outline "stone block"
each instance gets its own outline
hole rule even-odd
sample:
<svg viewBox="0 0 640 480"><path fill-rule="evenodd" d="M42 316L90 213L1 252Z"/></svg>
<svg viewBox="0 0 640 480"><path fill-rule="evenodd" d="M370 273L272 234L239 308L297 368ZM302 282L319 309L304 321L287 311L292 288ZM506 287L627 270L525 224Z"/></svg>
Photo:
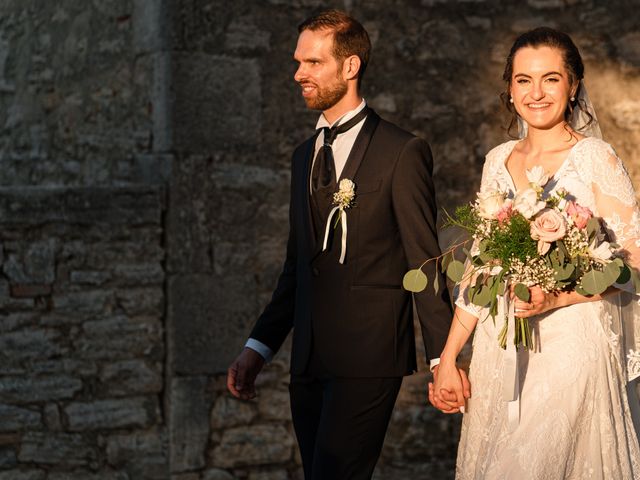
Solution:
<svg viewBox="0 0 640 480"><path fill-rule="evenodd" d="M55 260L56 242L52 239L48 239L35 242L25 245L23 251L12 253L8 253L2 268L9 279L11 283L22 284L50 284L54 282L55 278Z"/></svg>
<svg viewBox="0 0 640 480"><path fill-rule="evenodd" d="M227 471L215 468L206 470L202 473L201 480L237 480L232 474Z"/></svg>
<svg viewBox="0 0 640 480"><path fill-rule="evenodd" d="M81 380L67 375L54 375L50 376L33 378L25 377L4 377L0 383L0 402L15 403L31 403L72 398L77 392L81 390L83 385Z"/></svg>
<svg viewBox="0 0 640 480"><path fill-rule="evenodd" d="M49 296L52 291L51 285L33 285L35 284L27 285L21 284L19 285L12 285L10 289L11 296L19 298L32 298L45 296Z"/></svg>
<svg viewBox="0 0 640 480"><path fill-rule="evenodd" d="M159 393L163 387L162 367L160 363L150 366L145 360L128 360L107 364L102 370L100 376L100 382L105 386L108 393L114 396L122 396L149 393Z"/></svg>
<svg viewBox="0 0 640 480"><path fill-rule="evenodd" d="M102 285L110 280L112 276L110 272L90 270L75 270L70 272L69 278L71 283L86 285L98 286Z"/></svg>
<svg viewBox="0 0 640 480"><path fill-rule="evenodd" d="M30 429L36 429L41 426L41 416L39 412L10 405L0 404L0 432L24 431Z"/></svg>
<svg viewBox="0 0 640 480"><path fill-rule="evenodd" d="M108 289L98 289L96 290L87 290L76 292L71 292L56 294L52 295L52 302L54 310L58 313L65 313L73 315L84 314L106 313L115 309L115 296L113 291Z"/></svg>
<svg viewBox="0 0 640 480"><path fill-rule="evenodd" d="M195 153L203 153L238 144L245 146L260 144L262 123L260 105L262 100L260 67L257 60L217 56L198 53L181 53L175 55L173 64L174 122L175 148L180 151Z"/></svg>
<svg viewBox="0 0 640 480"><path fill-rule="evenodd" d="M209 423L208 415L211 404L211 394L207 391L208 381L206 377L174 377L171 382L170 399L170 433L169 437L171 446L171 472L176 473L205 468L205 455L209 434Z"/></svg>
<svg viewBox="0 0 640 480"><path fill-rule="evenodd" d="M617 126L626 130L635 131L640 127L640 101L628 100L623 100L611 106L611 114Z"/></svg>
<svg viewBox="0 0 640 480"><path fill-rule="evenodd" d="M172 369L179 374L212 374L226 372L229 365L240 351L259 312L253 277L239 274L220 277L205 275L182 275L169 278L169 304L168 322L169 334L173 338L172 353L173 362Z"/></svg>
<svg viewBox="0 0 640 480"><path fill-rule="evenodd" d="M97 459L97 451L87 440L84 436L77 434L56 433L44 432L28 432L23 437L22 443L18 457L19 461L23 463L31 463L47 465L55 465L59 467L72 466L85 466Z"/></svg>
<svg viewBox="0 0 640 480"><path fill-rule="evenodd" d="M290 421L291 417L289 393L285 390L265 389L260 389L258 392L258 407L261 418L266 419L282 421Z"/></svg>
<svg viewBox="0 0 640 480"><path fill-rule="evenodd" d="M44 421L45 425L49 431L62 431L62 426L59 407L55 404L47 404L44 408Z"/></svg>
<svg viewBox="0 0 640 480"><path fill-rule="evenodd" d="M15 450L12 448L0 447L0 469L8 469L17 465L17 459ZM1 470L0 471L0 478L2 478L1 475Z"/></svg>
<svg viewBox="0 0 640 480"><path fill-rule="evenodd" d="M64 411L68 421L68 427L70 431L86 431L146 427L156 422L159 412L158 400L152 397L136 397L134 398L99 400L88 402L74 402L65 407Z"/></svg>
<svg viewBox="0 0 640 480"><path fill-rule="evenodd" d="M283 469L273 469L275 470L262 471L254 471L249 474L249 480L289 480L289 476L287 471Z"/></svg>
<svg viewBox="0 0 640 480"><path fill-rule="evenodd" d="M618 37L616 36L615 42L619 57L628 64L636 67L640 66L640 31L633 31Z"/></svg>
<svg viewBox="0 0 640 480"><path fill-rule="evenodd" d="M31 362L30 367L33 373L40 374L69 374L69 375L82 377L93 376L97 374L98 368L96 362L88 360L82 360L70 358L61 358L59 359L52 359L48 360Z"/></svg>
<svg viewBox="0 0 640 480"><path fill-rule="evenodd" d="M0 480L44 480L46 476L46 472L43 470L36 470L32 469L26 470L19 470L10 470L0 471Z"/></svg>
<svg viewBox="0 0 640 480"><path fill-rule="evenodd" d="M125 472L119 472L107 471L94 473L90 471L76 471L72 472L50 472L46 480L130 480L130 476Z"/></svg>
<svg viewBox="0 0 640 480"><path fill-rule="evenodd" d="M74 341L74 346L77 354L86 359L106 359L110 360L134 358L144 355L154 355L161 354L163 349L162 332L162 326L159 320L151 319L134 320L120 315L97 320L87 321L82 325L84 334Z"/></svg>
<svg viewBox="0 0 640 480"><path fill-rule="evenodd" d="M164 280L164 271L160 263L141 263L139 264L130 264L114 265L113 271L114 280L120 285L127 285L136 286L156 284L161 284Z"/></svg>
<svg viewBox="0 0 640 480"><path fill-rule="evenodd" d="M167 435L164 431L113 435L108 437L106 451L109 464L119 468L125 467L134 479L156 480L167 480L169 472Z"/></svg>
<svg viewBox="0 0 640 480"><path fill-rule="evenodd" d="M146 288L130 288L126 290L117 290L117 300L127 314L132 315L148 314L160 316L164 313L164 300L165 302L164 290L160 287L150 287Z"/></svg>
<svg viewBox="0 0 640 480"><path fill-rule="evenodd" d="M225 50L244 52L242 51L252 51L257 50L268 51L270 47L270 40L271 36L270 32L260 29L252 22L250 18L243 17L235 20L229 25L225 37Z"/></svg>
<svg viewBox="0 0 640 480"><path fill-rule="evenodd" d="M67 349L62 345L63 340L59 331L51 329L27 328L0 335L0 352L8 357L10 363L19 362L26 360L40 360L49 358L53 356L60 356L68 353Z"/></svg>
<svg viewBox="0 0 640 480"><path fill-rule="evenodd" d="M138 186L134 187L93 187L89 188L39 187L0 187L0 216L5 224L21 224L27 217L30 224L40 224L52 222L86 225L102 224L129 225L160 224L165 201L163 190L159 187Z"/></svg>
<svg viewBox="0 0 640 480"><path fill-rule="evenodd" d="M246 467L264 465L275 465L289 462L293 457L293 449L295 442L292 434L280 425L254 425L250 427L233 428L224 431L220 442L211 453L211 459L212 465L221 468L227 468Z"/></svg>
<svg viewBox="0 0 640 480"><path fill-rule="evenodd" d="M229 395L222 395L216 400L211 413L210 423L212 429L220 429L244 425L249 425L257 415L255 404L251 402L242 401L234 398Z"/></svg>

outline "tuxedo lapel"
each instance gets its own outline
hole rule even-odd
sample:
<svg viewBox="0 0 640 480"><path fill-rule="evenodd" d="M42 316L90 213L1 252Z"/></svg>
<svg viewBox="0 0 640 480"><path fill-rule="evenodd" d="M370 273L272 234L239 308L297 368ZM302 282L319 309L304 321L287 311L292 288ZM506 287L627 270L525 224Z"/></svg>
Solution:
<svg viewBox="0 0 640 480"><path fill-rule="evenodd" d="M372 109L371 112L367 117L363 126L357 137L338 182L343 179L348 179L353 180L363 160L369 144L372 138L376 128L379 122L380 118Z"/></svg>
<svg viewBox="0 0 640 480"><path fill-rule="evenodd" d="M302 202L301 204L304 210L303 214L304 220L304 230L308 237L308 241L307 244L311 246L310 251L314 251L316 242L316 233L312 217L310 201L310 188L311 168L313 163L313 159L317 134L308 141L307 147L304 151L304 157L302 161L303 168L299 169L304 177L299 179L303 186L300 190L302 194Z"/></svg>

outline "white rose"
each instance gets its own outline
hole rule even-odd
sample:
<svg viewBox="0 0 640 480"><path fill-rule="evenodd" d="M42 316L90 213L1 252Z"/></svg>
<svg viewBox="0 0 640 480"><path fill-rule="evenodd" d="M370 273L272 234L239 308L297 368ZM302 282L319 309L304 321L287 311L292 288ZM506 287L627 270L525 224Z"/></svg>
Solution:
<svg viewBox="0 0 640 480"><path fill-rule="evenodd" d="M531 184L541 187L545 185L549 180L549 174L545 171L543 167L538 165L529 170L529 169L526 170L526 174L527 178Z"/></svg>
<svg viewBox="0 0 640 480"><path fill-rule="evenodd" d="M526 218L529 219L546 207L546 202L538 200L537 192L530 188L518 192L514 200L514 208Z"/></svg>
<svg viewBox="0 0 640 480"><path fill-rule="evenodd" d="M478 193L478 198L477 202L478 208L478 213L482 218L489 219L495 219L497 214L503 206L505 199L505 193L495 190L492 190Z"/></svg>
<svg viewBox="0 0 640 480"><path fill-rule="evenodd" d="M353 192L355 188L355 184L349 179L345 179L340 180L339 187L339 191L343 193L349 193Z"/></svg>
<svg viewBox="0 0 640 480"><path fill-rule="evenodd" d="M589 247L589 255L593 258L598 260L605 261L610 259L612 255L612 250L609 242L604 241L600 244L596 248L593 242Z"/></svg>

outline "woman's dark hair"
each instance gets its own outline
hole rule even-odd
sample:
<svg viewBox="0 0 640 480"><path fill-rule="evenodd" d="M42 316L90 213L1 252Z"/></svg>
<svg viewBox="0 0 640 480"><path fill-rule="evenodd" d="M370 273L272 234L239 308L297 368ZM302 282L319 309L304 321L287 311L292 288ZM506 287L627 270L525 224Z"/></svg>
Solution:
<svg viewBox="0 0 640 480"><path fill-rule="evenodd" d="M506 90L500 96L507 109L511 114L511 119L507 131L510 136L514 136L511 132L513 127L517 125L517 113L513 105L510 101L510 86L513 73L513 63L515 55L521 48L528 47L536 48L545 46L557 49L561 52L571 85L578 83L578 88L574 96L575 100L569 102L565 111L565 120L568 121L573 110L579 101L582 86L580 82L584 76L584 65L579 50L567 34L549 27L539 27L522 34L516 39L507 57L503 78L507 85ZM581 105L590 120L581 128L585 128L592 123L593 119L587 110L585 105Z"/></svg>
<svg viewBox="0 0 640 480"><path fill-rule="evenodd" d="M361 62L360 69L358 73L358 86L360 86L361 80L365 72L369 59L371 48L371 43L368 34L362 25L356 20L344 12L337 10L326 10L307 19L298 26L298 32L301 33L305 30L316 31L326 29L332 31L334 43L333 48L333 55L339 63L351 55L357 55Z"/></svg>

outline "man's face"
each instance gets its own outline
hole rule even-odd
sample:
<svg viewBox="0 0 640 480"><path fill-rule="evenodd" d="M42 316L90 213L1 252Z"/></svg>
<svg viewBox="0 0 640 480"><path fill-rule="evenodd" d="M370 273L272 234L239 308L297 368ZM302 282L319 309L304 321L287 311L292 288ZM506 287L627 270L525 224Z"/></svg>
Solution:
<svg viewBox="0 0 640 480"><path fill-rule="evenodd" d="M343 76L342 70L343 65L336 60L332 53L333 45L333 33L329 30L320 30L316 31L304 30L299 37L294 58L299 65L294 77L295 81L299 83L302 88L302 95L308 108L325 111L332 107L342 99L347 92L347 82Z"/></svg>

